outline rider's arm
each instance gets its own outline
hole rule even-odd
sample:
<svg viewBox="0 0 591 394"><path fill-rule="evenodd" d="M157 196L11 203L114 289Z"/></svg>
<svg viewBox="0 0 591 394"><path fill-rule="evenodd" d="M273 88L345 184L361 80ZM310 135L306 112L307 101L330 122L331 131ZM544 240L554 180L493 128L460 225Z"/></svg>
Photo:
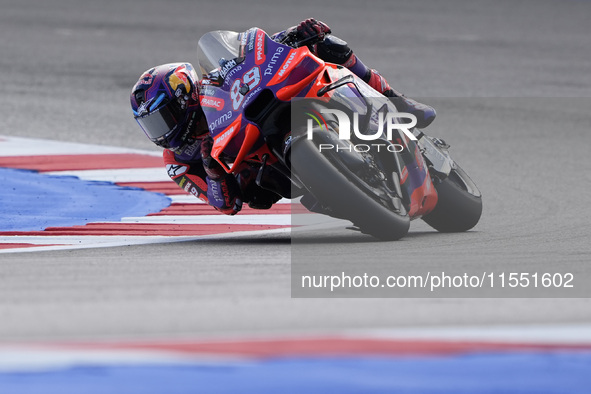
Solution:
<svg viewBox="0 0 591 394"><path fill-rule="evenodd" d="M331 30L325 23L309 18L290 28L282 32L276 34L272 37L275 41L294 46L298 43L304 42L314 55L327 62L343 65L356 75L365 81L373 88L379 92L389 97L397 97L401 95L393 90L382 76L375 70L368 67L356 56L348 45L347 42L331 34Z"/></svg>
<svg viewBox="0 0 591 394"><path fill-rule="evenodd" d="M177 161L174 153L169 150L164 150L164 159L168 175L184 190L189 193L206 202L217 210L228 215L233 215L240 211L242 207L242 202L241 195L236 178L232 175L225 172L218 163L209 156L211 148L211 138L196 142L200 144L201 154L192 159L190 163L181 162Z"/></svg>
<svg viewBox="0 0 591 394"><path fill-rule="evenodd" d="M208 203L221 212L228 215L233 215L239 212L242 207L242 197L240 188L236 179L233 174L228 174L215 159L211 158L211 151L213 144L213 139L209 136L201 140L201 155L203 162L203 168L206 174L207 195Z"/></svg>
<svg viewBox="0 0 591 394"><path fill-rule="evenodd" d="M183 163L176 160L175 155L172 151L165 149L163 154L167 172L170 177L174 181L184 190L205 202L208 202L207 195L207 184L205 179L207 175L204 170L201 158L190 163Z"/></svg>

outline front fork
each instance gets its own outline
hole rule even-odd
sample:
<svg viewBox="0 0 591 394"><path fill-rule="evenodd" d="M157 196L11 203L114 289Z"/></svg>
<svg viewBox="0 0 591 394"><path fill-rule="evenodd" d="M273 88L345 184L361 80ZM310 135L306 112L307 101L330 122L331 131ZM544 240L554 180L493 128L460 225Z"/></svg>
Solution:
<svg viewBox="0 0 591 394"><path fill-rule="evenodd" d="M440 181L448 177L451 172L455 167L455 163L448 152L449 145L442 140L437 138L428 136L418 129L413 129L413 133L417 138L417 142L422 155L425 159L428 165L431 176Z"/></svg>

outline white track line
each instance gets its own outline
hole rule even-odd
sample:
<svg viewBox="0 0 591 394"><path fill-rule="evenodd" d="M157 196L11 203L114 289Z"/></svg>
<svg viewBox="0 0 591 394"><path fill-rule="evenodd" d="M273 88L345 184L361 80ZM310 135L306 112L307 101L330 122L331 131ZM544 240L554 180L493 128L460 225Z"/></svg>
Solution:
<svg viewBox="0 0 591 394"><path fill-rule="evenodd" d="M587 323L575 324L521 325L498 325L476 326L458 326L429 328L421 327L395 329L371 330L363 331L364 336L380 339L430 340L462 341L478 342L476 341L508 343L537 344L591 345L591 324ZM360 333L352 331L345 336L356 337Z"/></svg>
<svg viewBox="0 0 591 394"><path fill-rule="evenodd" d="M171 199L173 204L177 203L178 204L206 204L205 202L199 199L192 195L186 194L182 194L180 195L166 195ZM299 204L299 199L292 200L284 198L280 200L275 204Z"/></svg>
<svg viewBox="0 0 591 394"><path fill-rule="evenodd" d="M99 145L86 144L53 140L33 139L0 135L0 156L19 156L52 155L104 154L133 153L162 157L162 152L146 150L142 150Z"/></svg>
<svg viewBox="0 0 591 394"><path fill-rule="evenodd" d="M77 237L71 236L46 236L32 237L27 240L26 237L16 237L0 237L0 243L26 243L52 246L27 247L10 249L0 249L0 254L7 253L15 253L48 251L81 249L105 247L111 247L178 242L225 239L245 236L252 237L266 236L272 234L291 234L291 228L286 227L282 228L263 230L254 230L193 236L81 236Z"/></svg>
<svg viewBox="0 0 591 394"><path fill-rule="evenodd" d="M154 339L154 343L167 343L174 345L190 342L201 343L221 341L228 343L235 342L259 342L263 344L268 341L281 340L301 340L333 338L354 340L359 339L390 340L396 341L475 342L497 344L567 346L591 346L591 323L569 323L544 325L540 324L524 325L434 327L413 327L398 329L370 330L365 329L306 333L291 332L277 333L262 333L247 337L209 337L205 339ZM46 343L0 344L0 373L46 371L61 369L81 365L145 365L175 363L182 364L226 365L236 363L242 365L249 362L256 362L249 356L212 353L201 353L189 354L174 350L130 349L125 348L109 349L109 341L94 342L95 348L88 348ZM126 341L117 341L132 344L137 339ZM107 348L101 349L103 343ZM519 351L508 349L509 352Z"/></svg>
<svg viewBox="0 0 591 394"><path fill-rule="evenodd" d="M239 214L234 216L220 215L166 215L135 217L125 217L121 219L120 223L162 224L219 224L274 225L291 225L291 214L271 214L241 215ZM118 223L116 222L100 222L103 223Z"/></svg>
<svg viewBox="0 0 591 394"><path fill-rule="evenodd" d="M43 172L43 174L57 176L75 176L82 180L99 181L118 183L125 182L153 182L172 181L163 165L162 167L146 168L131 168L100 170L80 170Z"/></svg>
<svg viewBox="0 0 591 394"><path fill-rule="evenodd" d="M210 366L238 364L242 365L253 360L252 358L242 357L234 355L212 354L184 354L180 352L145 350L136 350L66 349L53 346L37 346L33 345L15 346L8 346L0 346L0 373L45 371L58 370L83 365L128 365L132 366L143 365L182 364L193 365L197 364Z"/></svg>

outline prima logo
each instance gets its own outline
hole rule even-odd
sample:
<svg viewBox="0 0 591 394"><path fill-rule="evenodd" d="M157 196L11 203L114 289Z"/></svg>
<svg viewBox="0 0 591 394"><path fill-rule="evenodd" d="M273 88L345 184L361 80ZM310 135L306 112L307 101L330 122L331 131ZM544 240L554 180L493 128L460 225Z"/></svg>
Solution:
<svg viewBox="0 0 591 394"><path fill-rule="evenodd" d="M359 140L366 141L374 141L382 138L384 130L386 133L386 139L390 141L394 140L394 131L398 130L411 140L418 140L410 130L417 125L417 119L415 115L408 113L397 112L379 113L377 131L373 134L364 134L359 131L359 113L352 113L352 122L344 111L333 109L323 109L319 112L315 111L311 111L314 113L305 112L310 118L307 119L307 139L313 139L314 129L314 120L321 129L329 130L328 125L322 114L327 114L334 115L338 123L336 129L340 140L350 140L353 135ZM367 152L373 147L379 151L384 145L389 152L401 152L405 146L398 144L352 144L345 147L337 145L336 147L332 144L319 144L320 151L330 149L342 150L346 149L361 152ZM398 123L403 119L408 119L409 123Z"/></svg>
<svg viewBox="0 0 591 394"><path fill-rule="evenodd" d="M278 47L273 55L271 59L268 63L264 73L265 76L274 74L273 73L273 69L275 65L280 57L282 52L284 51L283 47Z"/></svg>
<svg viewBox="0 0 591 394"><path fill-rule="evenodd" d="M213 122L209 124L209 129L212 130L218 127L227 122L231 119L233 115L232 111L228 111L215 120Z"/></svg>

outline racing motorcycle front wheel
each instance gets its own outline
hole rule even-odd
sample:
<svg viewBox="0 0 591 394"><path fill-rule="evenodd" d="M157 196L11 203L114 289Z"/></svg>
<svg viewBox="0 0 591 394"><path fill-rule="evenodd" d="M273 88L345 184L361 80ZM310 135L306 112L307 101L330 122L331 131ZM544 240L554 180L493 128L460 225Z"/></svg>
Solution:
<svg viewBox="0 0 591 394"><path fill-rule="evenodd" d="M318 143L312 140L301 138L292 145L290 158L292 171L321 205L327 208L332 212L331 216L349 220L363 232L385 241L397 240L407 235L410 225L410 220L408 215L397 196L386 186L381 186L367 179L368 169L364 160L358 153L345 151L324 153L320 151ZM335 134L324 131L323 138L335 138L334 144L338 144Z"/></svg>

